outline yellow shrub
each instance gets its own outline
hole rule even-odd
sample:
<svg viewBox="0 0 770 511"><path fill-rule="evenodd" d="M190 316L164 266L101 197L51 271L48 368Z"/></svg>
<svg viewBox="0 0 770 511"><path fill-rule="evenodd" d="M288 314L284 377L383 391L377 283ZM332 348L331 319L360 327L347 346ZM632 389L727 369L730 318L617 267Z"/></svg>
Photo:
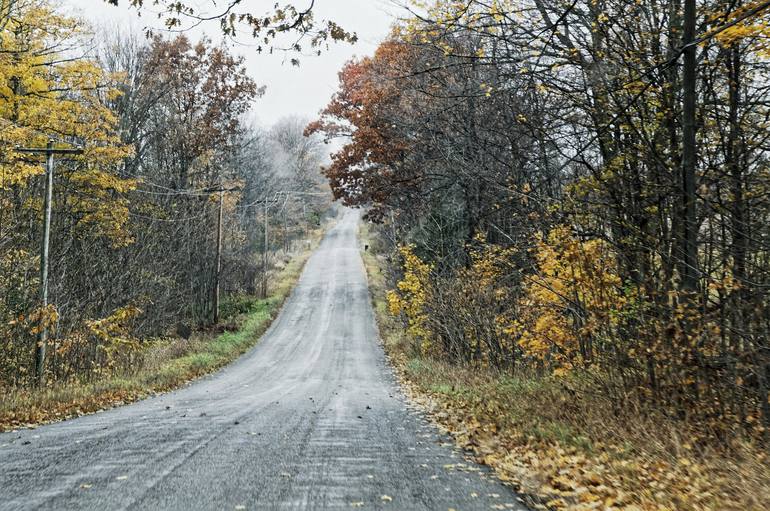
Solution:
<svg viewBox="0 0 770 511"><path fill-rule="evenodd" d="M509 332L518 339L519 344L527 355L548 360L553 368L559 373L575 364L589 362L593 357L593 345L617 324L618 313L627 305L628 297L624 294L614 252L607 242L597 239L582 241L575 238L567 226L560 226L553 229L546 238L538 240L535 251L537 271L526 284L523 296L519 304L520 316L510 327Z"/></svg>
<svg viewBox="0 0 770 511"><path fill-rule="evenodd" d="M407 324L407 334L419 341L422 353L464 360L471 360L500 367L513 362L516 346L511 336L506 333L506 327L512 322L511 296L512 290L507 278L511 268L510 259L514 250L489 243L481 236L477 236L473 247L469 248L470 264L450 276L438 276L433 273L433 267L415 255L412 246L403 246L399 249L403 262L403 277L387 295L388 308L392 315L402 315Z"/></svg>
<svg viewBox="0 0 770 511"><path fill-rule="evenodd" d="M511 259L517 249L488 243L483 235L479 234L475 236L476 246L470 249L471 265L460 271L458 277L462 287L465 307L477 310L467 330L468 342L474 348L481 346L484 358L502 357L512 360L515 346L506 330L506 326L512 324L514 312L508 303L514 290L507 278L512 268ZM481 315L491 318L492 328L475 333L474 328L479 321ZM495 365L500 365L503 360L495 360Z"/></svg>
<svg viewBox="0 0 770 511"><path fill-rule="evenodd" d="M414 253L412 245L405 245L398 248L403 260L404 275L402 280L397 283L397 289L389 291L387 295L388 306L391 314L396 315L403 314L408 322L407 332L421 343L421 349L425 354L431 349L431 335L426 326L427 317L425 307L428 297L430 283L429 279L432 266L424 262Z"/></svg>
<svg viewBox="0 0 770 511"><path fill-rule="evenodd" d="M110 316L100 319L86 321L84 334L86 338L93 339L104 353L105 358L99 371L108 372L116 368L126 357L130 358L132 354L140 350L141 342L130 334L130 323L143 312L136 307L129 305L116 309Z"/></svg>

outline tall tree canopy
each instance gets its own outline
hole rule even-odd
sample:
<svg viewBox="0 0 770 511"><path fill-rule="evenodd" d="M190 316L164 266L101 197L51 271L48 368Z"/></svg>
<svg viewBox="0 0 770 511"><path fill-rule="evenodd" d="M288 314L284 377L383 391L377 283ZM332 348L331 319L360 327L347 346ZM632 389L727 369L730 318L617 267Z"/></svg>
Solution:
<svg viewBox="0 0 770 511"><path fill-rule="evenodd" d="M250 125L244 119L264 89L246 74L242 58L207 39L194 42L184 35L149 38L120 33L100 34L102 44L96 48L83 20L61 14L48 0L15 0L0 3L0 242L0 386L30 383L31 356L42 324L50 330L49 362L44 368L50 381L97 378L112 371L130 370L139 353L155 339L209 325L217 316L218 296L253 295L279 249L286 251L327 208L324 200L308 200L292 222L275 220L275 211L268 211L267 227L277 229L268 245L264 244L263 220L253 221L263 202L281 189L315 193L319 190L317 140L300 138L297 127L280 130L284 144L275 143L273 133ZM43 220L44 160L16 148L45 147L50 138L56 147L84 147L83 155L56 158L53 184L48 307L41 308L39 268ZM290 171L282 168L283 162L297 161Z"/></svg>
<svg viewBox="0 0 770 511"><path fill-rule="evenodd" d="M649 1L552 2L548 0L471 2L413 2L413 15L404 20L373 57L349 62L340 75L340 90L308 131L346 139L326 170L336 195L350 204L372 207L370 215L386 223L393 244L406 244L393 255L403 263L391 307L417 332L423 349L452 358L474 360L511 368L518 364L584 374L611 397L634 395L642 402L656 401L669 412L721 423L770 426L767 286L770 281L768 203L768 6L767 2Z"/></svg>

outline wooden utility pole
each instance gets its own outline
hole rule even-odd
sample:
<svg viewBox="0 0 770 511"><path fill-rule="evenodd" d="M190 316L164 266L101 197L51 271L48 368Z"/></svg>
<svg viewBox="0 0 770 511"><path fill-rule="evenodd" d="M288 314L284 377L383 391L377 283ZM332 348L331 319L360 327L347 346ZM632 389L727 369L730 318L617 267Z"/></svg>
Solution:
<svg viewBox="0 0 770 511"><path fill-rule="evenodd" d="M221 187L205 190L209 193L219 193L217 226L216 237L216 250L214 268L213 308L213 324L218 324L220 317L220 294L222 266L223 232L224 200L224 194L227 192L234 192L242 190L237 187L229 188L225 188Z"/></svg>
<svg viewBox="0 0 770 511"><path fill-rule="evenodd" d="M287 253L289 252L289 243L288 226L286 206L288 202L289 198L289 194L287 194L282 207L283 228L284 246L284 252Z"/></svg>
<svg viewBox="0 0 770 511"><path fill-rule="evenodd" d="M268 231L269 222L268 215L268 206L269 202L266 198L264 201L264 232L262 266L262 281L261 290L262 298L267 298L267 280L268 258L268 244L269 240Z"/></svg>
<svg viewBox="0 0 770 511"><path fill-rule="evenodd" d="M47 321L48 295L48 283L50 236L50 230L52 211L52 200L54 165L54 154L82 154L83 148L65 149L54 149L54 141L50 139L45 148L16 148L17 152L40 154L46 154L46 166L44 200L43 235L41 240L40 263L40 296L41 314L38 339L35 351L35 379L38 386L45 385L45 363L48 335Z"/></svg>
<svg viewBox="0 0 770 511"><path fill-rule="evenodd" d="M214 324L219 323L220 295L221 261L222 257L222 240L223 218L223 212L224 190L219 190L219 206L218 213L217 236L216 261L215 268L214 310L213 319Z"/></svg>

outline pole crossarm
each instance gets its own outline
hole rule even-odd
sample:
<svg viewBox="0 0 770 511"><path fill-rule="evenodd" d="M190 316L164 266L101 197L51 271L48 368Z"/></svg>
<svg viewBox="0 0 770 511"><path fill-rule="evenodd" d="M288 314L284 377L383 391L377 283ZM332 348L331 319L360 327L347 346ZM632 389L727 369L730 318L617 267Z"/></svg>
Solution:
<svg viewBox="0 0 770 511"><path fill-rule="evenodd" d="M222 187L218 187L214 188L210 188L202 190L203 193L217 193L228 192L226 193L242 191L244 189L241 187L232 187L228 188Z"/></svg>
<svg viewBox="0 0 770 511"><path fill-rule="evenodd" d="M36 154L71 154L78 155L83 153L84 149L80 147L76 148L65 148L43 147L16 147L15 150L16 152Z"/></svg>

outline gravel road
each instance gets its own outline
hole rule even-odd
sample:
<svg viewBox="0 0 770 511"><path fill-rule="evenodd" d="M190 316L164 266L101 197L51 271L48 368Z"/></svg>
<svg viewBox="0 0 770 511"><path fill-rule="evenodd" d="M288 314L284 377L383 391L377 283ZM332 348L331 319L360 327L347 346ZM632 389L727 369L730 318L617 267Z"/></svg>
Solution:
<svg viewBox="0 0 770 511"><path fill-rule="evenodd" d="M221 371L174 392L104 412L30 430L0 434L0 510L51 509L137 510L320 509L454 510L524 509L513 492L480 468L466 461L402 396L381 349L357 243L358 212L346 210L337 225L328 232L317 251L310 258L298 284L276 321L255 348Z"/></svg>

